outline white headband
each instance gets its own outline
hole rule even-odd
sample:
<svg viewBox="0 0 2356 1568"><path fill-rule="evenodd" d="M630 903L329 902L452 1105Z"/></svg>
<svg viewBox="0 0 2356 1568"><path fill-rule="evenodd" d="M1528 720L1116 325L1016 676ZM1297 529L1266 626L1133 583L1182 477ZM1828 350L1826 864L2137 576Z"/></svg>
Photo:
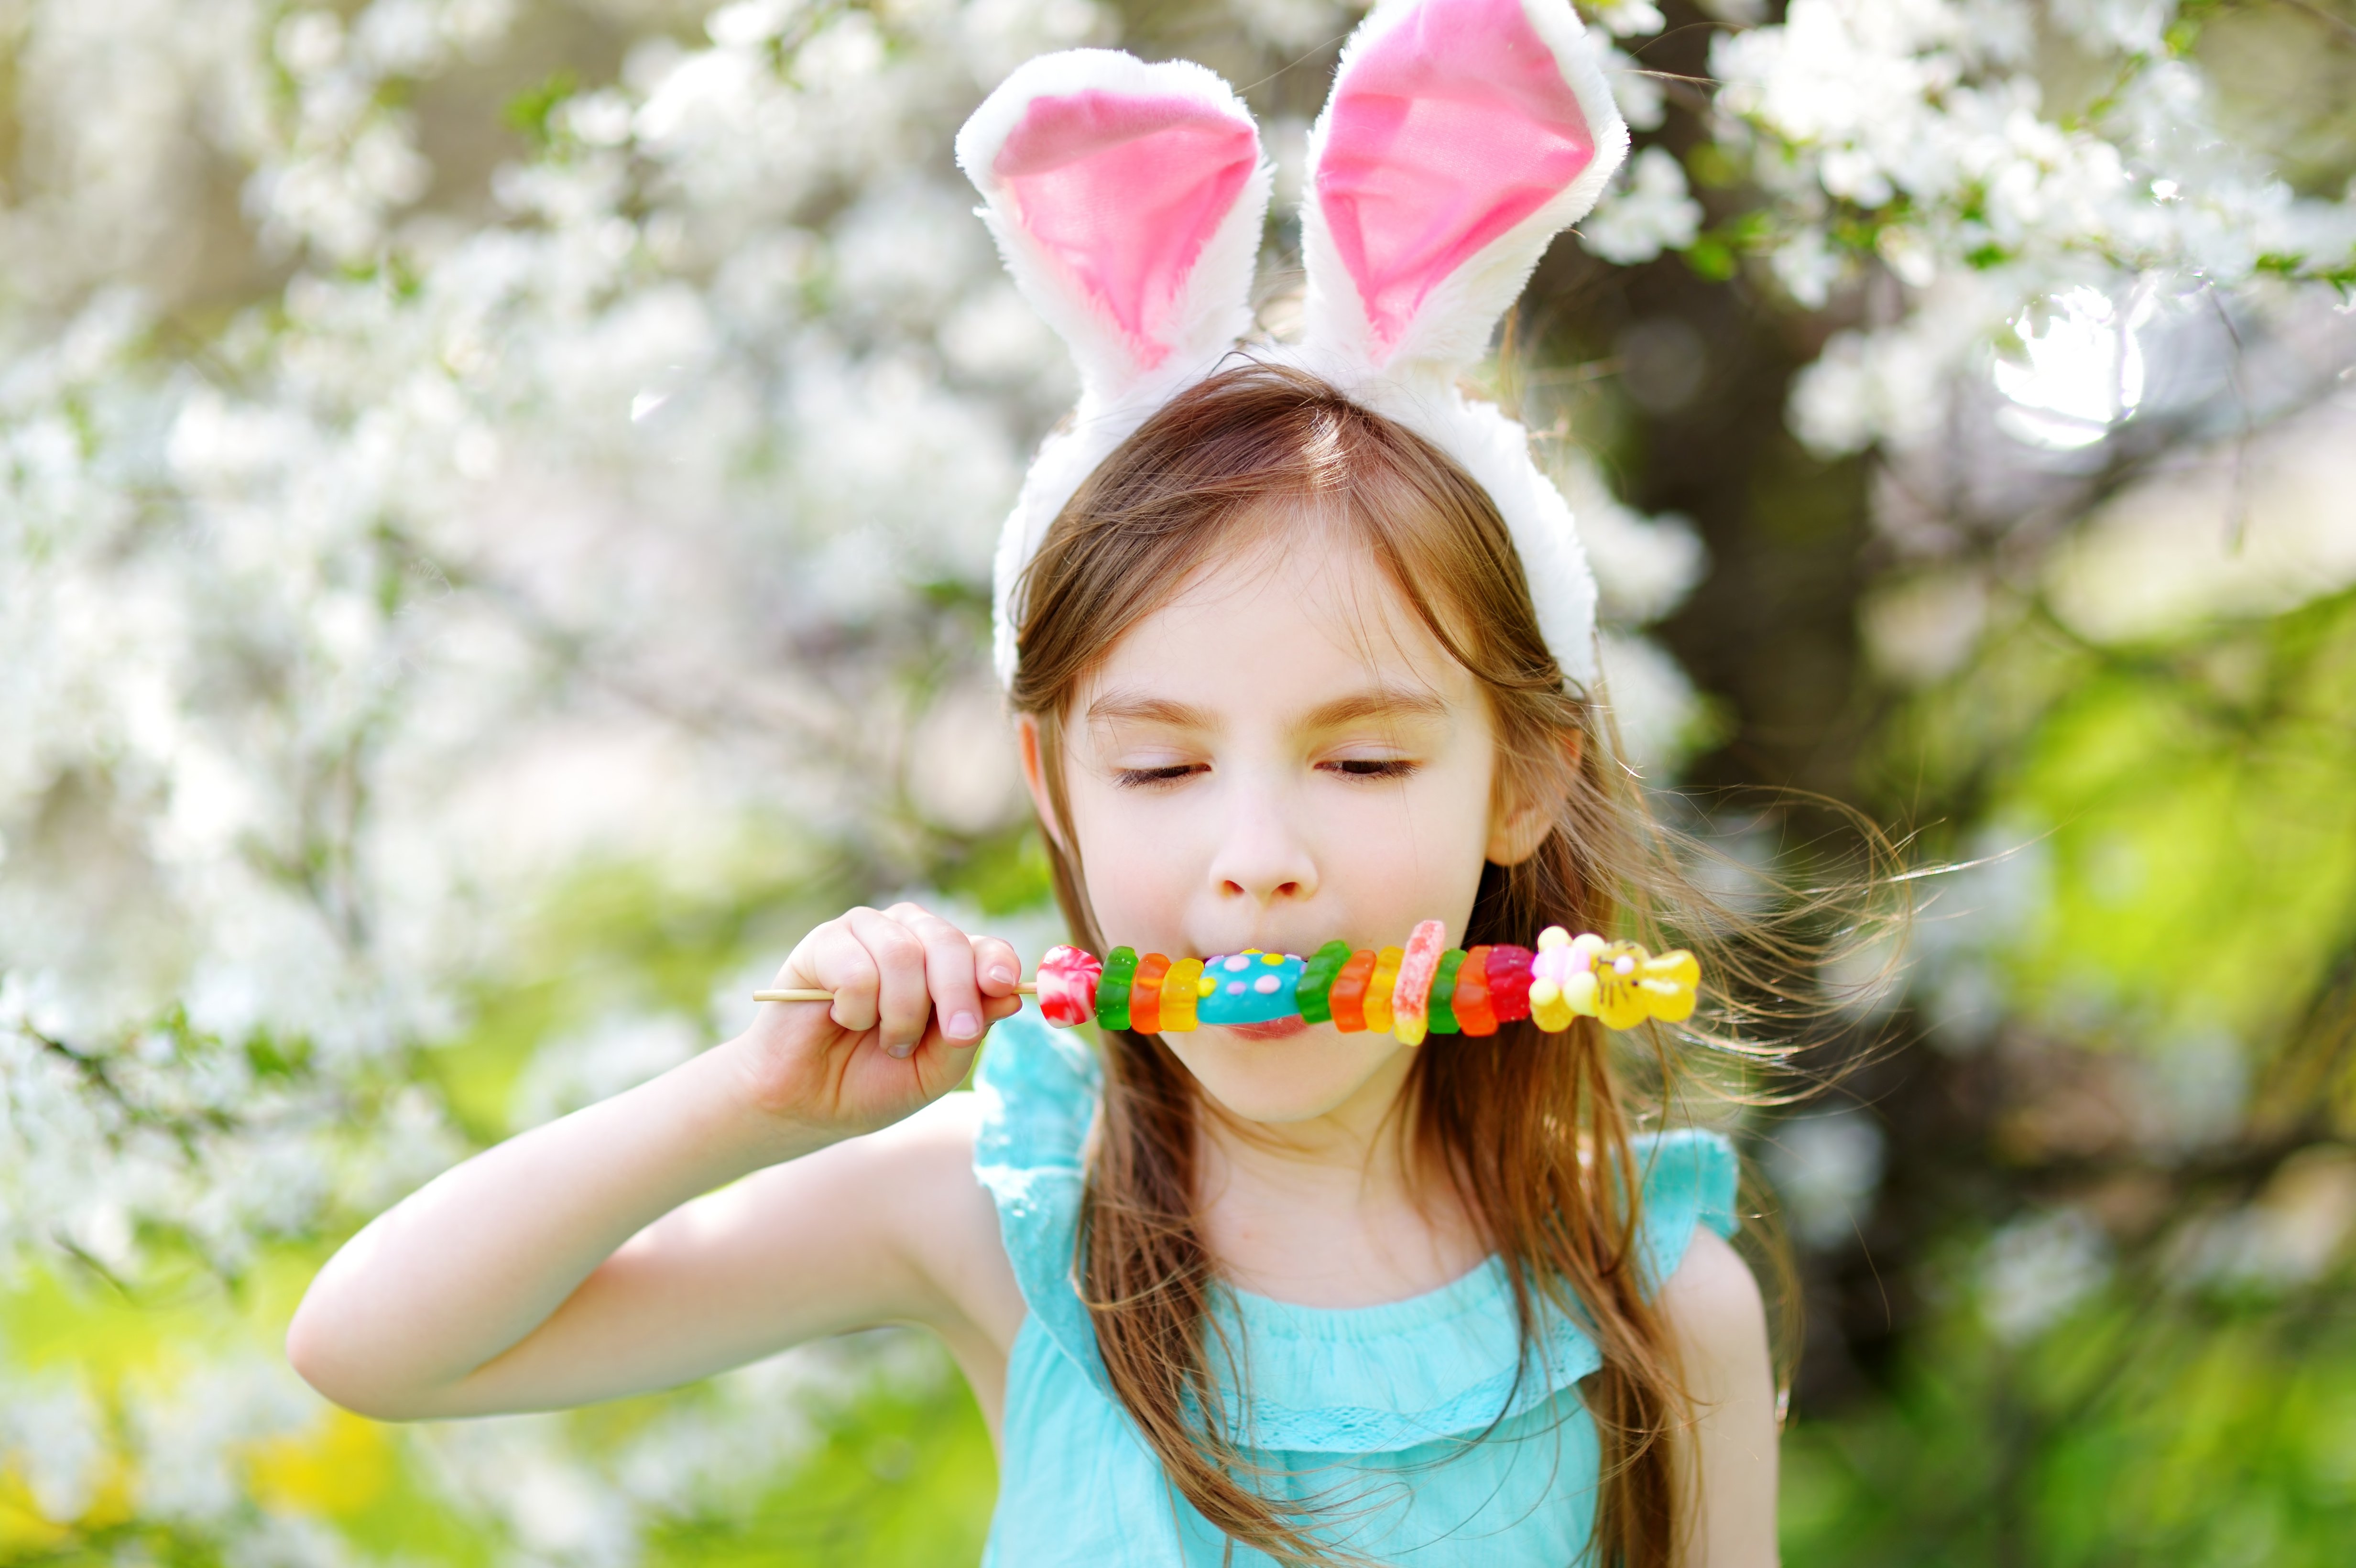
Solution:
<svg viewBox="0 0 2356 1568"><path fill-rule="evenodd" d="M1383 0L1345 46L1330 101L1310 135L1302 229L1307 287L1302 342L1259 354L1319 375L1352 400L1429 439L1483 485L1510 528L1548 646L1570 680L1593 683L1595 587L1566 501L1533 460L1526 431L1492 404L1466 400L1457 386L1554 237L1591 208L1626 151L1627 133L1568 0ZM1005 526L994 560L993 660L1001 683L1012 684L1017 662L1012 596L1049 525L1088 475L1156 410L1212 372L1251 325L1250 293L1272 177L1249 111L1218 75L1187 60L1148 64L1117 51L1078 50L1037 57L1016 70L978 109L956 138L957 160L985 197L982 215L1019 289L1069 346L1082 377L1076 415L1042 445Z"/></svg>

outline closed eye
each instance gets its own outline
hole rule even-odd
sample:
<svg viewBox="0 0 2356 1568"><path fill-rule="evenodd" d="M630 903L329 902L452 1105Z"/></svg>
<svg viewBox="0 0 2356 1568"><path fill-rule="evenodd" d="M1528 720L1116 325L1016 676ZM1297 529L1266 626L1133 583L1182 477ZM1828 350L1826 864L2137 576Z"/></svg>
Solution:
<svg viewBox="0 0 2356 1568"><path fill-rule="evenodd" d="M1130 768L1115 770L1115 783L1121 788L1150 788L1173 784L1195 773L1204 770L1204 765L1189 763L1149 768Z"/></svg>
<svg viewBox="0 0 2356 1568"><path fill-rule="evenodd" d="M1368 780L1388 780L1404 778L1415 772L1420 764L1411 759L1344 759L1319 765L1348 778Z"/></svg>

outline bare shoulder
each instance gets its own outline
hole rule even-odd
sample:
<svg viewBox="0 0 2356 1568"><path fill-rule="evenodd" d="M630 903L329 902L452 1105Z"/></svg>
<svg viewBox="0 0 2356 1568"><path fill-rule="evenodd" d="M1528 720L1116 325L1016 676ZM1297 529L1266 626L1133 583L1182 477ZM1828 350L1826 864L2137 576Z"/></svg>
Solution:
<svg viewBox="0 0 2356 1568"><path fill-rule="evenodd" d="M1661 1299L1664 1312L1684 1346L1708 1352L1747 1352L1754 1347L1763 1360L1766 1351L1766 1315L1762 1293L1752 1271L1730 1244L1708 1228L1697 1225L1680 1264L1667 1282Z"/></svg>
<svg viewBox="0 0 2356 1568"><path fill-rule="evenodd" d="M1707 1228L1697 1227L1680 1264L1665 1286L1660 1303L1675 1342L1691 1411L1690 1424L1671 1448L1685 1499L1680 1509L1686 1560L1700 1568L1772 1568L1777 1560L1775 1520L1778 1418L1764 1306L1757 1280L1733 1247Z"/></svg>

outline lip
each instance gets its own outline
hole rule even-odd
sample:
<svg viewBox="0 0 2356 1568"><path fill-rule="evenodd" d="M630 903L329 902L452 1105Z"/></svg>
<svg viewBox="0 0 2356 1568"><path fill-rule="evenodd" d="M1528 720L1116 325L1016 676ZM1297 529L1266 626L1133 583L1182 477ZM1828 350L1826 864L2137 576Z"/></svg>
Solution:
<svg viewBox="0 0 2356 1568"><path fill-rule="evenodd" d="M1295 1015L1290 1017L1256 1023L1231 1024L1223 1026L1229 1033L1248 1040L1268 1041L1289 1038L1305 1031L1308 1027L1306 1020Z"/></svg>

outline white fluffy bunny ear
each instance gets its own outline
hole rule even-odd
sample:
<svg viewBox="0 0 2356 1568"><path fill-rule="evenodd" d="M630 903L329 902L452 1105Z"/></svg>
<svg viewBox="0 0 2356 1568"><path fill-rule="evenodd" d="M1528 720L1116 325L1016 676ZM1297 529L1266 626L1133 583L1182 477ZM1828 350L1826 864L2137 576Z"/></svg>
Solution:
<svg viewBox="0 0 2356 1568"><path fill-rule="evenodd" d="M1149 64L1115 50L1073 50L1036 58L1016 69L978 109L956 138L957 160L987 200L982 211L1019 289L1067 343L1083 375L1083 414L1128 402L1149 389L1175 388L1227 350L1250 323L1249 296L1270 182L1253 118L1216 73L1188 61Z"/></svg>
<svg viewBox="0 0 2356 1568"><path fill-rule="evenodd" d="M1249 111L1218 75L1190 61L1148 64L1119 51L1076 50L1038 57L1016 69L977 110L956 138L957 161L986 198L982 212L1018 288L1066 342L1082 375L1082 399L1072 422L1050 435L1034 461L1000 539L993 571L993 662L1001 683L1011 684L1016 669L1013 592L1050 524L1083 480L1155 408L1209 371L1250 325L1250 293L1272 178Z"/></svg>
<svg viewBox="0 0 2356 1568"><path fill-rule="evenodd" d="M1347 43L1329 104L1312 133L1302 229L1307 282L1303 348L1346 383L1370 373L1403 374L1419 368L1451 372L1480 358L1497 319L1513 302L1554 236L1589 211L1626 152L1627 132L1568 0L1383 0Z"/></svg>

